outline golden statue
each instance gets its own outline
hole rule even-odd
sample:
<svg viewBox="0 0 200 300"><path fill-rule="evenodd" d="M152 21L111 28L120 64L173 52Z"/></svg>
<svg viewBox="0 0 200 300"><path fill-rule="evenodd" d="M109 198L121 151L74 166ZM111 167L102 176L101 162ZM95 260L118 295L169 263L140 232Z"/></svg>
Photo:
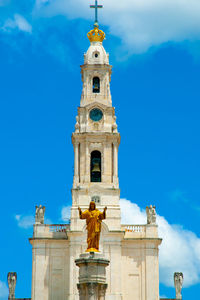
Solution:
<svg viewBox="0 0 200 300"><path fill-rule="evenodd" d="M88 247L86 251L87 252L99 252L99 244L101 228L101 224L103 219L106 219L106 213L107 207L105 207L103 212L100 212L97 208L96 210L96 206L95 202L91 201L89 207L89 209L83 212L82 211L80 207L78 207L80 219L86 219L87 229L88 234L87 237L87 241Z"/></svg>

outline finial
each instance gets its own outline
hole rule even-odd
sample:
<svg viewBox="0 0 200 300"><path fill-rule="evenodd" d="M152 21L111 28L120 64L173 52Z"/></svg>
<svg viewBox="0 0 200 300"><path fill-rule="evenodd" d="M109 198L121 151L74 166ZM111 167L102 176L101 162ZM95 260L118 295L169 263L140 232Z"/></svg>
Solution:
<svg viewBox="0 0 200 300"><path fill-rule="evenodd" d="M90 5L90 8L94 8L95 10L95 17L94 28L97 27L99 27L98 22L98 10L99 8L103 8L103 5L98 5L98 0L95 0L95 5Z"/></svg>
<svg viewBox="0 0 200 300"><path fill-rule="evenodd" d="M92 42L103 42L103 41L105 38L105 33L101 30L99 29L98 18L98 10L99 8L103 8L103 5L98 5L98 0L95 0L95 5L90 5L90 8L94 8L95 10L95 16L94 29L90 31L87 35L91 43Z"/></svg>

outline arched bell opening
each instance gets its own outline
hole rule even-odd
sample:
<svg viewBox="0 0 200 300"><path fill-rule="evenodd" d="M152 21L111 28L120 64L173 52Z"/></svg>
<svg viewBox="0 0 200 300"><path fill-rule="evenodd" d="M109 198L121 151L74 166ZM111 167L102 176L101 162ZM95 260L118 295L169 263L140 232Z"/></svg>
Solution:
<svg viewBox="0 0 200 300"><path fill-rule="evenodd" d="M91 182L101 182L101 152L94 150L91 154Z"/></svg>
<svg viewBox="0 0 200 300"><path fill-rule="evenodd" d="M100 93L100 81L99 77L94 77L93 80L93 93Z"/></svg>

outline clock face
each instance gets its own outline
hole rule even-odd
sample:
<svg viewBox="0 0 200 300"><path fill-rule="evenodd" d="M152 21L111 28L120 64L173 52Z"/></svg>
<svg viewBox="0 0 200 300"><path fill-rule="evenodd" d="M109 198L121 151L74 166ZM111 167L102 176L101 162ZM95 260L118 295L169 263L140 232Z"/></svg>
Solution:
<svg viewBox="0 0 200 300"><path fill-rule="evenodd" d="M101 120L103 116L103 112L99 109L97 108L95 108L91 110L90 113L90 119L95 122L97 122Z"/></svg>

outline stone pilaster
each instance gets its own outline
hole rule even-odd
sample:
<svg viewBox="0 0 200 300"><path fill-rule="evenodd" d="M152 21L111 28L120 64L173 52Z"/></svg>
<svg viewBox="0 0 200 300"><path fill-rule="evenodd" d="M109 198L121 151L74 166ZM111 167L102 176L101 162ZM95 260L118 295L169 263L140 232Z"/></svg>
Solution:
<svg viewBox="0 0 200 300"><path fill-rule="evenodd" d="M98 286L99 290L98 292L99 296L99 300L104 300L105 298L106 290L107 288L107 284L99 284L99 288Z"/></svg>
<svg viewBox="0 0 200 300"><path fill-rule="evenodd" d="M113 180L115 187L118 187L119 184L118 179L118 143L116 142L113 143L114 156L113 163L114 163L113 170Z"/></svg>
<svg viewBox="0 0 200 300"><path fill-rule="evenodd" d="M76 187L79 181L79 144L80 143L76 142L74 144L74 157L75 155L74 164L74 187Z"/></svg>
<svg viewBox="0 0 200 300"><path fill-rule="evenodd" d="M86 288L84 284L77 284L77 286L79 293L79 299L81 300L85 300L86 292Z"/></svg>

